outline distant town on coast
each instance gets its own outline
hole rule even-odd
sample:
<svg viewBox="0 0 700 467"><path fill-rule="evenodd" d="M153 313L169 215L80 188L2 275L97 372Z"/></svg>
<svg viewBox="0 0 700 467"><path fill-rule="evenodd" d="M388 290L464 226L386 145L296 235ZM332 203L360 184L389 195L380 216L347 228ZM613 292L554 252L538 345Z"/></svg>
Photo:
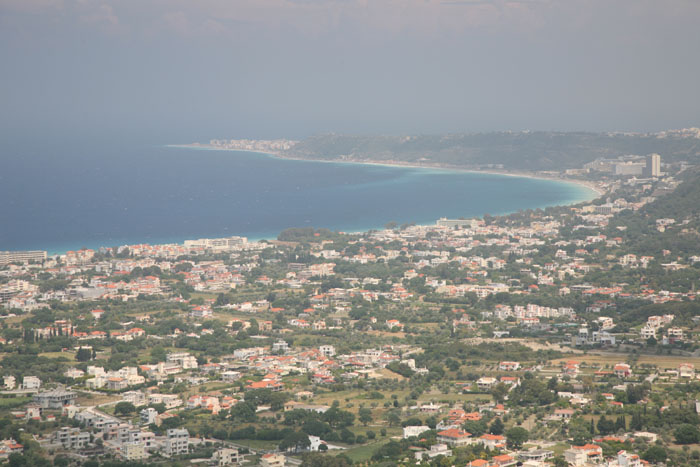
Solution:
<svg viewBox="0 0 700 467"><path fill-rule="evenodd" d="M693 157L683 159L682 152L699 138L697 132L686 130L652 137L677 148L674 153L621 154L590 158L576 167L531 172L538 176L565 177L595 185L599 197L575 204L464 219L441 218L431 225L388 223L382 228L353 233L291 226L272 240L252 241L239 235L166 244L136 244L70 251L55 256L39 251L0 251L0 283L3 402L13 417L3 426L30 429L33 439L8 431L0 456L89 455L129 462L168 462L194 455L208 463L278 465L315 462L330 455L336 465L406 459L415 464L438 458L473 466L564 466L613 465L623 467L683 458L682 446L700 443L695 401L676 388L696 389L700 327L695 280L700 262L697 239L700 224L700 173ZM255 151L299 158L304 142L215 139L201 148ZM371 160L416 163L398 151ZM505 159L478 169L509 168ZM355 153L335 160L369 162Z"/></svg>

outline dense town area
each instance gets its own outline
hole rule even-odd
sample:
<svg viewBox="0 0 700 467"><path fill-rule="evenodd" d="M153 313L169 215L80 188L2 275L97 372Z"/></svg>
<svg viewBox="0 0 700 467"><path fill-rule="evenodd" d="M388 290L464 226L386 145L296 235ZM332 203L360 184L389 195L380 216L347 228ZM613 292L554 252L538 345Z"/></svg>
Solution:
<svg viewBox="0 0 700 467"><path fill-rule="evenodd" d="M192 240L182 244L121 246L47 256L45 252L0 252L0 378L0 460L15 466L257 465L276 466L418 465L484 467L598 466L603 467L700 466L700 306L696 291L700 269L700 171L683 164L661 166L659 155L594 162L567 175L587 178L604 193L592 202L474 219L440 219L433 225L386 225L384 229L360 233L340 233L322 229L290 228L273 241L253 242L241 237Z"/></svg>

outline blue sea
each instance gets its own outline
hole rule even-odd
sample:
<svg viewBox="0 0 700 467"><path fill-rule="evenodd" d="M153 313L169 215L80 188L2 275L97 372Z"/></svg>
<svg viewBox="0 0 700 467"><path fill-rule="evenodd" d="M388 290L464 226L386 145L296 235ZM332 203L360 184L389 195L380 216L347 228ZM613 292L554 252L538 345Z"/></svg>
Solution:
<svg viewBox="0 0 700 467"><path fill-rule="evenodd" d="M29 145L3 150L0 173L0 250L41 249L56 253L83 247L95 248L128 244L181 242L185 239L239 235L253 239L274 238L284 228L311 226L349 232L383 227L389 221L400 223L434 223L440 216L450 218L502 214L525 209L572 203L593 198L595 192L576 184L546 180L444 170L288 160L257 153L174 148L161 145L131 145L114 143L97 145Z"/></svg>

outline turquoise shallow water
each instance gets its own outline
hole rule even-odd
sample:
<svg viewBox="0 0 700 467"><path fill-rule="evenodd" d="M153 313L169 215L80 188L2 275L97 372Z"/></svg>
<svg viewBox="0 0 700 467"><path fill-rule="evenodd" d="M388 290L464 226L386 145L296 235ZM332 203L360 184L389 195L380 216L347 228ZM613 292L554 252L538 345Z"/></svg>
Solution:
<svg viewBox="0 0 700 467"><path fill-rule="evenodd" d="M571 203L593 198L595 192L577 184L548 180L443 170L287 160L249 152L212 151L154 146L117 145L88 146L20 147L3 152L3 169L0 174L0 250L27 249L46 249L53 253L84 247L94 248L144 242L151 243L180 242L189 238L241 235L254 239L275 237L284 228L310 226L345 231L356 231L383 227L388 221L430 223L441 217L466 217L506 213L524 209Z"/></svg>

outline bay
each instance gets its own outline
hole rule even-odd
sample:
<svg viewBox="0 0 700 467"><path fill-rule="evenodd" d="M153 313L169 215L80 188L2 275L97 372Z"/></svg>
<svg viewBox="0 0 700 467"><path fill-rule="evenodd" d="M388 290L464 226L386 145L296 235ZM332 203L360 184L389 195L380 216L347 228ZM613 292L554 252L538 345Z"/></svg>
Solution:
<svg viewBox="0 0 700 467"><path fill-rule="evenodd" d="M502 214L524 209L571 203L593 198L596 194L588 188L568 182L448 170L357 164L296 161L255 153L232 151L212 151L144 145L79 145L18 146L4 153L0 180L0 250L43 249L56 253L83 247L94 248L127 244L181 242L186 239L240 235L253 239L274 238L284 228L313 226L342 231L356 231L380 228L390 221L401 223L432 223L441 217L467 217Z"/></svg>

